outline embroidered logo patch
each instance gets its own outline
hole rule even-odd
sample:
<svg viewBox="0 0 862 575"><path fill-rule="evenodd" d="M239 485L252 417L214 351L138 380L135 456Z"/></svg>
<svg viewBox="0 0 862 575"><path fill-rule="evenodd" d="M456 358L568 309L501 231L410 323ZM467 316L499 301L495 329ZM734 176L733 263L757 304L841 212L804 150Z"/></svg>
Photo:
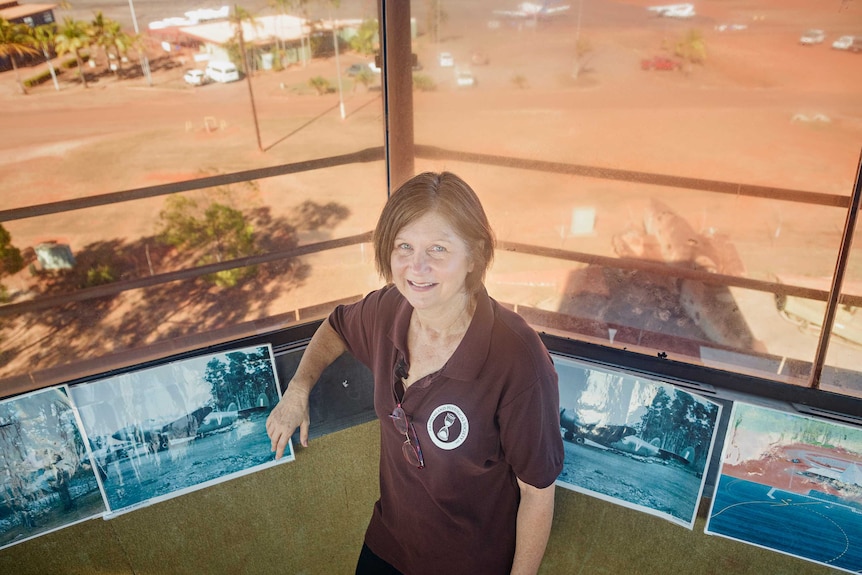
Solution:
<svg viewBox="0 0 862 575"><path fill-rule="evenodd" d="M467 437L469 430L469 422L463 411L457 406L453 404L445 404L434 409L427 422L427 431L433 443L439 448L445 450L452 450L463 444Z"/></svg>

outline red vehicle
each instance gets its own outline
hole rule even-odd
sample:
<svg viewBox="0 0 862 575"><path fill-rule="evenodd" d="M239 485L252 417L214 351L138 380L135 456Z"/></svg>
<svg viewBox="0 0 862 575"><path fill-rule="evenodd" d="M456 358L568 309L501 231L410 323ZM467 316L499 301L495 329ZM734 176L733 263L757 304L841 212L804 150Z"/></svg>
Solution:
<svg viewBox="0 0 862 575"><path fill-rule="evenodd" d="M678 61L662 56L656 56L648 59L643 59L641 62L641 68L644 70L677 70L682 66Z"/></svg>

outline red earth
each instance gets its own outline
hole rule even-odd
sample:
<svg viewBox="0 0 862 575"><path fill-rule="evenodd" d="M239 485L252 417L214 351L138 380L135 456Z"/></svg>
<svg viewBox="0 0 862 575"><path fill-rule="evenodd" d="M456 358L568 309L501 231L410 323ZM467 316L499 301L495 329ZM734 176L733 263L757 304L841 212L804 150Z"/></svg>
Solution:
<svg viewBox="0 0 862 575"><path fill-rule="evenodd" d="M862 56L830 49L833 37L862 32L862 3L853 0L825 3L820 0L706 0L697 4L698 17L689 21L653 18L646 13L647 0L572 4L582 10L534 28L488 27L499 2L448 3L441 47L419 35L414 48L438 90L414 93L416 142L453 149L844 195L851 192L862 144ZM2 210L183 180L205 173L236 171L340 154L381 145L383 131L380 92L344 82L345 119L340 119L338 94L316 95L307 84L317 74L335 80L335 62L332 58L256 74L252 82L264 153L257 149L246 82L192 88L181 81L184 69L194 65L191 52L160 53L153 47L153 86L138 78L120 80L96 67L92 86L85 90L68 71L62 74L59 92L48 82L20 95L12 71L0 74L4 138L0 145L0 179L3 183ZM561 247L612 255L611 237L624 230L623 213L638 221L646 198L622 184L443 161L418 160L416 169L451 169L463 174L481 194L500 238ZM749 276L764 279L777 272L829 278L844 215L834 210L748 198L714 197L656 189L653 196L673 199L675 208L701 230L699 219L732 237ZM351 214L329 230L299 230L302 242L359 233L372 228L386 187L382 164L357 165L262 181L254 199L279 214L288 214L305 200L341 203ZM129 241L152 236L164 199L135 201L132 217L124 205L4 222L17 247L31 247L47 239L70 244L75 252L96 242L119 238ZM57 329L13 322L2 327L3 346L14 345L16 354L0 368L0 378L68 360L62 354L38 352L44 340L80 343L73 349L81 356L103 353L115 345L96 335L117 330L124 306L136 305L129 297L103 317L99 326L72 325ZM377 281L367 266L342 265L345 256L336 254L316 271L308 290L296 289L275 296L270 309L291 309L366 291ZM758 301L744 302L753 332L775 353L810 359L813 339L803 340ZM706 62L678 71L643 71L641 59L672 54L671 45L692 28L702 32L708 50ZM472 68L479 84L473 89L456 89L450 72L436 66L436 52L445 48L461 63L478 49L488 56L490 64ZM589 202L599 208L595 236L571 240L565 233L571 206ZM502 256L488 282L493 295L519 297L506 279L524 267ZM15 298L26 298L34 280L25 273L2 280ZM826 44L803 47L796 40L810 26L828 30ZM576 78L573 74L577 38L585 39L591 48ZM201 310L191 304L175 321L195 322ZM349 52L340 56L340 69L368 58ZM745 24L745 30L720 31L721 24ZM548 265L549 277L561 273L562 263Z"/></svg>

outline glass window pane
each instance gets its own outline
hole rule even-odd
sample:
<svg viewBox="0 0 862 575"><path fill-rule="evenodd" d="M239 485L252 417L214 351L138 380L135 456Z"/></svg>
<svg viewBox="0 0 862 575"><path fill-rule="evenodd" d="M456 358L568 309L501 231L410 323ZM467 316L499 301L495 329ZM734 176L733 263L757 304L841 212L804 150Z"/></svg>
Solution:
<svg viewBox="0 0 862 575"><path fill-rule="evenodd" d="M859 235L862 231L862 223L857 219L852 247L848 259L848 263L842 285L841 296L839 300L823 371L820 388L832 392L862 397L862 385L860 385L860 369L859 358L862 351L862 279L862 240ZM818 326L812 326L819 334Z"/></svg>
<svg viewBox="0 0 862 575"><path fill-rule="evenodd" d="M410 3L420 31L414 47L425 67L413 77L418 168L456 171L478 190L503 246L488 286L503 301L548 312L575 338L608 338L607 328L639 333L638 346L645 353L678 353L681 359L805 385L818 342L787 317L786 301L825 301L837 257L846 207L855 176L862 126L850 120L862 111L855 95L862 87L852 54L830 45L855 24L852 14L814 5L804 10L772 8L768 14L722 5L697 5L692 17L659 16L645 4L588 2L490 6L442 0ZM800 34L816 19L827 31L827 41L811 46L799 45Z"/></svg>
<svg viewBox="0 0 862 575"><path fill-rule="evenodd" d="M9 234L9 249L21 255L21 268L0 267L0 296L8 305L0 309L0 379L56 368L74 371L73 364L96 361L110 363L144 348L194 336L200 344L224 330L298 310L315 307L368 291L379 283L364 243L386 198L380 73L370 66L376 46L376 4L367 2L317 3L281 10L261 1L242 6L247 11L198 10L144 0L107 6L76 2L52 8L57 32L44 46L57 80L54 84L44 57L35 58L18 69L28 95L19 95L11 73L4 110L2 153L0 179L4 184L0 223ZM163 242L164 213L173 214L172 242ZM71 40L76 30L92 32L79 37L80 66ZM200 266L215 266L215 271L196 278ZM132 42L136 24L142 41Z"/></svg>

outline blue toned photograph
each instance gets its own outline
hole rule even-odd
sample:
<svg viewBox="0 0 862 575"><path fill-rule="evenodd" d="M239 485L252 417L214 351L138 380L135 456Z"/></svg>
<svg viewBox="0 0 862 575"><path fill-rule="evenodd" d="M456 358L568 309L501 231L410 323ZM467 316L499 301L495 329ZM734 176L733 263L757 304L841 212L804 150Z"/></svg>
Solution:
<svg viewBox="0 0 862 575"><path fill-rule="evenodd" d="M721 410L721 405L666 383L606 367L600 367L555 356L554 361L559 377L560 401L560 425L565 451L564 467L557 480L557 485L657 516L692 529L704 487L706 472L711 456Z"/></svg>
<svg viewBox="0 0 862 575"><path fill-rule="evenodd" d="M705 531L852 573L862 573L862 429L843 424L741 403L734 403L721 460L722 464Z"/></svg>
<svg viewBox="0 0 862 575"><path fill-rule="evenodd" d="M0 549L103 514L105 509L98 485L66 387L56 387L0 401L0 488L2 495L0 502Z"/></svg>
<svg viewBox="0 0 862 575"><path fill-rule="evenodd" d="M292 444L288 445L283 458L276 462L265 428L266 417L281 398L271 346L264 345L190 358L73 386L71 392L81 419L109 516L192 491L269 466L294 459Z"/></svg>

